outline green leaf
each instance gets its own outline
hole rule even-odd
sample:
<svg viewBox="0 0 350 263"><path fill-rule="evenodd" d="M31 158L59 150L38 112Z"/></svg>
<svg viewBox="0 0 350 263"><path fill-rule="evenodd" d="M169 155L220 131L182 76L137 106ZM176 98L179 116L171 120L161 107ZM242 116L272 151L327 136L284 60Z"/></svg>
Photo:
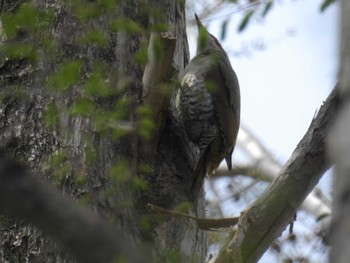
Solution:
<svg viewBox="0 0 350 263"><path fill-rule="evenodd" d="M86 158L88 164L90 164L94 163L97 159L98 156L97 151L93 145L87 144L87 146L85 150L85 154Z"/></svg>
<svg viewBox="0 0 350 263"><path fill-rule="evenodd" d="M319 222L325 218L329 217L332 215L329 213L324 213L320 215L316 218L316 222Z"/></svg>
<svg viewBox="0 0 350 263"><path fill-rule="evenodd" d="M239 33L240 32L244 30L248 24L248 23L250 20L255 11L253 10L249 10L246 14L242 21L241 22L238 28Z"/></svg>
<svg viewBox="0 0 350 263"><path fill-rule="evenodd" d="M57 106L55 102L52 102L47 105L47 108L44 114L44 120L45 124L49 127L53 127L59 123L59 111Z"/></svg>
<svg viewBox="0 0 350 263"><path fill-rule="evenodd" d="M77 60L67 62L61 65L60 69L54 74L48 78L48 86L57 90L63 90L67 89L69 85L76 83L79 79L81 65L81 61Z"/></svg>
<svg viewBox="0 0 350 263"><path fill-rule="evenodd" d="M90 100L86 99L79 99L77 100L76 100L72 109L71 110L71 114L76 115L81 115L88 116L94 113L95 113L95 105Z"/></svg>
<svg viewBox="0 0 350 263"><path fill-rule="evenodd" d="M323 12L332 4L336 2L336 0L324 0L320 7L320 11Z"/></svg>
<svg viewBox="0 0 350 263"><path fill-rule="evenodd" d="M100 72L94 72L86 82L85 85L85 90L87 95L91 95L92 96L97 95L103 97L107 97L112 94L111 93L112 91L110 87L106 82Z"/></svg>
<svg viewBox="0 0 350 263"><path fill-rule="evenodd" d="M112 166L111 171L111 177L115 183L118 183L127 181L129 172L129 167L126 161L120 161L118 162Z"/></svg>
<svg viewBox="0 0 350 263"><path fill-rule="evenodd" d="M134 55L134 57L135 61L141 65L146 65L148 61L148 48L147 43L142 43L140 48Z"/></svg>
<svg viewBox="0 0 350 263"><path fill-rule="evenodd" d="M117 1L115 0L100 0L100 3L103 8L105 8L105 9L110 11L115 9L117 5Z"/></svg>
<svg viewBox="0 0 350 263"><path fill-rule="evenodd" d="M122 256L117 256L113 259L113 263L130 263L129 260L128 260Z"/></svg>
<svg viewBox="0 0 350 263"><path fill-rule="evenodd" d="M104 34L102 30L96 29L91 29L86 35L82 37L82 42L85 44L95 44L99 46L104 46L108 43L108 39L107 38Z"/></svg>
<svg viewBox="0 0 350 263"><path fill-rule="evenodd" d="M152 28L151 31L154 32L167 32L169 29L169 25L162 23L158 23L153 25L152 24Z"/></svg>
<svg viewBox="0 0 350 263"><path fill-rule="evenodd" d="M221 26L221 34L220 39L223 40L225 39L227 31L227 27L228 23L229 20L227 19L225 20L224 20Z"/></svg>
<svg viewBox="0 0 350 263"><path fill-rule="evenodd" d="M113 139L117 141L118 140L125 136L129 135L130 133L130 132L124 129L114 129L113 132Z"/></svg>
<svg viewBox="0 0 350 263"><path fill-rule="evenodd" d="M9 45L0 45L0 51L4 52L5 55L12 58L22 58L24 57L29 58L33 60L36 60L37 56L36 49L35 49L33 44L27 43L21 42L23 43L17 43Z"/></svg>
<svg viewBox="0 0 350 263"><path fill-rule="evenodd" d="M152 119L148 118L145 118L138 121L139 135L146 139L150 139L154 130L155 126L154 122Z"/></svg>
<svg viewBox="0 0 350 263"><path fill-rule="evenodd" d="M270 0L265 6L265 7L262 13L262 17L265 17L272 8L273 4L272 0L271 2Z"/></svg>
<svg viewBox="0 0 350 263"><path fill-rule="evenodd" d="M133 186L137 189L142 190L146 190L150 187L146 184L148 183L143 179L139 177L136 176L132 178L132 180Z"/></svg>
<svg viewBox="0 0 350 263"><path fill-rule="evenodd" d="M153 166L152 166L148 164L140 164L139 169L140 172L143 173L147 174L154 173L154 169Z"/></svg>
<svg viewBox="0 0 350 263"><path fill-rule="evenodd" d="M136 110L137 114L144 116L150 116L152 115L152 111L150 107L148 106L138 106Z"/></svg>
<svg viewBox="0 0 350 263"><path fill-rule="evenodd" d="M56 167L66 162L68 157L68 152L65 150L61 150L56 152L51 155L48 162L51 167Z"/></svg>
<svg viewBox="0 0 350 263"><path fill-rule="evenodd" d="M14 36L19 30L28 29L34 29L37 23L38 17L37 11L32 4L28 3L23 3L17 13L15 15L5 14L2 17L3 26L5 34L10 38Z"/></svg>
<svg viewBox="0 0 350 263"><path fill-rule="evenodd" d="M59 183L69 174L71 170L71 166L69 162L68 157L69 155L67 150L66 149L62 149L54 152L45 163L44 165L45 169L50 170L52 174L52 178L55 183Z"/></svg>
<svg viewBox="0 0 350 263"><path fill-rule="evenodd" d="M155 54L156 60L160 60L161 59L163 55L162 48L161 40L159 36L153 38L153 44L152 42L153 48L152 46L153 50L154 54Z"/></svg>
<svg viewBox="0 0 350 263"><path fill-rule="evenodd" d="M110 25L112 31L124 31L131 34L132 33L138 33L142 31L142 27L137 23L129 19L121 18L117 19L116 19L111 22Z"/></svg>
<svg viewBox="0 0 350 263"><path fill-rule="evenodd" d="M34 28L36 24L37 20L37 12L33 5L29 3L24 3L20 8L16 15L17 26L21 26L29 28Z"/></svg>
<svg viewBox="0 0 350 263"><path fill-rule="evenodd" d="M84 3L80 1L76 0L74 0L73 2L72 0L73 9L75 12L77 16L77 17L80 21L81 22L86 22L92 18L100 16L102 11L101 8L98 7L98 5L90 2L91 3Z"/></svg>

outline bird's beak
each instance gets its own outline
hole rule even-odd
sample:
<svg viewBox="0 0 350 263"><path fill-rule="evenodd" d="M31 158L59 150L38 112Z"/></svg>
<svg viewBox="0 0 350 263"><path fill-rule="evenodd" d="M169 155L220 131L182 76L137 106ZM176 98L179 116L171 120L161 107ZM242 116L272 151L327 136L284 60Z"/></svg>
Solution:
<svg viewBox="0 0 350 263"><path fill-rule="evenodd" d="M198 31L199 29L204 27L202 23L198 17L196 13L195 16L195 17L197 25Z"/></svg>

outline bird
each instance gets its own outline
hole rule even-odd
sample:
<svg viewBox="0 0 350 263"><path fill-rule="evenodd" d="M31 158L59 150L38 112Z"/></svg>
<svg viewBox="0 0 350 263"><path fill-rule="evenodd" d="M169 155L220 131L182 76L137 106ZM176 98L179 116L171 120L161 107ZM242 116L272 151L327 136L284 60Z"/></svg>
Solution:
<svg viewBox="0 0 350 263"><path fill-rule="evenodd" d="M190 186L191 190L198 189L202 187L206 174L211 176L224 158L230 171L232 167L231 157L236 143L240 122L240 89L237 76L231 65L230 61L227 54L217 39L208 32L196 14L195 15L198 31L198 39L196 55L179 75L179 79L181 86L176 97L176 108L178 109L180 121L187 137L189 141L199 149L199 159L193 171L192 177L192 181Z"/></svg>

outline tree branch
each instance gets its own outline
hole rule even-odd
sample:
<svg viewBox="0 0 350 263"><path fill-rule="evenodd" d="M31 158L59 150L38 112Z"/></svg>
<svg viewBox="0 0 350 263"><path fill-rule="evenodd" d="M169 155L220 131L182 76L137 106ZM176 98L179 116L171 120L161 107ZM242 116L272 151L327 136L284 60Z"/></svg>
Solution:
<svg viewBox="0 0 350 263"><path fill-rule="evenodd" d="M137 249L127 242L120 232L86 209L65 198L39 181L36 177L28 173L26 168L11 160L6 159L0 152L0 211L9 213L16 217L24 219L28 221L39 228L43 233L52 237L57 241L80 262L94 263L97 262L116 262L117 259L124 259L130 262L145 262L146 255L141 247Z"/></svg>
<svg viewBox="0 0 350 263"><path fill-rule="evenodd" d="M187 214L172 210L168 210L152 204L148 203L147 206L152 210L158 213L163 214L174 217L178 217L185 218L193 220L197 223L198 228L202 229L203 230L213 230L223 228L229 228L234 226L238 223L239 217L225 218L212 219L208 218L201 218L193 216Z"/></svg>
<svg viewBox="0 0 350 263"><path fill-rule="evenodd" d="M313 120L307 132L300 142L290 158L279 173L279 175L266 190L244 213L238 225L238 229L232 240L222 248L214 262L243 262L248 263L253 262L257 262L275 238L279 236L292 219L293 215L306 197L312 190L325 171L330 167L330 162L327 157L326 152L326 139L330 128L336 115L336 110L338 101L337 88L334 88L330 95L320 109L317 115Z"/></svg>
<svg viewBox="0 0 350 263"><path fill-rule="evenodd" d="M225 176L246 175L261 181L272 182L278 175L282 168L282 164L274 158L272 153L260 142L258 138L253 135L246 127L241 125L240 132L238 138L238 145L249 157L249 161L243 165L234 165L231 171L228 171L225 166L221 166L210 179L220 176ZM331 215L331 206L320 197L320 191L318 188L314 188L304 201L301 207L303 210L313 215L317 219L326 215ZM326 217L320 223L320 227L322 232L328 233L330 226L330 217Z"/></svg>

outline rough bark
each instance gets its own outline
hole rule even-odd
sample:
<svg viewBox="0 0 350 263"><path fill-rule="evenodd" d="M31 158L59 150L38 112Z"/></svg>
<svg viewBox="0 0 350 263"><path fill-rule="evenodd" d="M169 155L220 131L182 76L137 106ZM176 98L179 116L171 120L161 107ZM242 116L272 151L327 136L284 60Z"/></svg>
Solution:
<svg viewBox="0 0 350 263"><path fill-rule="evenodd" d="M99 7L100 1L86 1L81 7L73 5L78 1L36 0L32 3L39 10L50 9L52 16L50 27L44 32L20 32L14 37L8 39L3 43L36 43L37 58L34 60L24 55L15 58L2 55L0 66L1 105L0 116L0 143L6 150L6 156L22 161L37 175L49 185L54 184L65 196L87 202L91 210L115 225L124 235L127 243L135 244L150 243L154 257L165 261L169 254L176 254L183 261L203 262L206 251L206 236L193 222L181 221L175 218L160 218L146 208L148 202L168 208L174 208L189 201L188 186L196 156L193 149L189 149L180 129L172 119L166 103L171 98L167 95L162 110L162 125L156 126L157 141L138 134L145 116L141 110L143 66L134 58L149 39L152 26L159 23L168 25L170 34L176 38L176 46L172 65L175 71L181 71L187 62L188 54L185 26L184 1L143 1L139 0L119 1L112 10L102 7L99 16L79 17L82 7ZM0 217L1 261L23 261L28 259L32 262L71 262L70 258L61 253L55 243L42 237L38 230L10 217ZM103 81L113 88L110 96L86 95L84 88L97 64L103 68ZM52 78L66 62L79 61L79 78L62 89L55 87L57 79ZM110 21L128 19L138 24L142 30L129 33L124 29L111 30ZM98 107L98 117L93 111L86 114L72 113L82 97ZM102 45L81 41L90 29L98 29L107 41ZM111 123L103 123L104 119L117 103L121 103L123 118ZM19 10L23 1L5 1L1 11L11 16ZM58 120L48 127L46 118L48 109L53 105L58 112ZM134 188L138 178L144 180L148 188ZM120 127L124 122L132 131L123 137L118 136L126 130ZM46 49L44 43L48 38L54 41L53 49ZM198 205L196 213L203 214L203 205ZM147 156L148 148L158 150Z"/></svg>

